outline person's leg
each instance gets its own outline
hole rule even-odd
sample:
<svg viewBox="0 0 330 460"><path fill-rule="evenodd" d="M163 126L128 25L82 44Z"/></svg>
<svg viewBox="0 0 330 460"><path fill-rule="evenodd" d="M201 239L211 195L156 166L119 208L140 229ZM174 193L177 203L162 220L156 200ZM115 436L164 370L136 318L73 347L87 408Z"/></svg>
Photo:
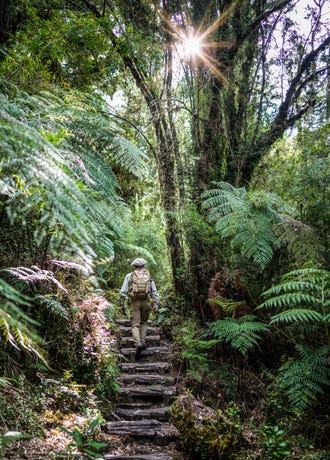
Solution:
<svg viewBox="0 0 330 460"><path fill-rule="evenodd" d="M147 324L151 310L151 304L149 299L146 299L141 306L141 315L140 330L140 334L141 342L145 349L146 345L147 325Z"/></svg>
<svg viewBox="0 0 330 460"><path fill-rule="evenodd" d="M141 345L140 330L141 315L140 302L138 301L132 301L131 304L130 308L131 312L131 326L132 334L134 342L134 346L137 347Z"/></svg>

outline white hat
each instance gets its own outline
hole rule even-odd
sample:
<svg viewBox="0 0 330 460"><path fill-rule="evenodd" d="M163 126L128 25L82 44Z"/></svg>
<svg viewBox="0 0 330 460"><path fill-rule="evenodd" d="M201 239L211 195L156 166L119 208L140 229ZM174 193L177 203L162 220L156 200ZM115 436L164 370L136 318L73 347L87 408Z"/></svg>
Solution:
<svg viewBox="0 0 330 460"><path fill-rule="evenodd" d="M138 267L143 266L147 263L145 259L141 258L137 258L130 264L133 266L134 266Z"/></svg>

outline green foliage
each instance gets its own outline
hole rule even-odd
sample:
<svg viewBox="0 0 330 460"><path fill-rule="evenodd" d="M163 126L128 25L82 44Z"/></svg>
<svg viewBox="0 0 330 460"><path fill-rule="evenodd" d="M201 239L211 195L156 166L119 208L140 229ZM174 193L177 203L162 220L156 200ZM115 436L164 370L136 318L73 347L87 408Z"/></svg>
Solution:
<svg viewBox="0 0 330 460"><path fill-rule="evenodd" d="M96 84L100 87L116 83L117 76L113 74L118 65L118 61L109 42L107 28L113 29L114 22L110 14L106 18L98 19L92 14L76 12L71 12L69 8L63 8L63 2L54 3L51 7L49 3L43 7L39 4L29 10L24 22L20 26L6 53L5 58L0 68L2 75L9 77L11 81L26 90L33 91L48 88L55 82L59 85L74 87L84 90L88 90Z"/></svg>
<svg viewBox="0 0 330 460"><path fill-rule="evenodd" d="M328 329L330 280L329 272L318 268L305 268L288 273L282 277L281 281L263 294L269 298L258 307L258 309L269 309L273 308L283 310L270 317L270 324L277 325L282 324L282 334L285 327L294 343L303 342L295 346L299 356L287 360L279 370L278 383L289 399L291 405L300 410L304 410L316 403L318 395L323 393L323 387L330 385L330 372L328 355L330 346ZM312 342L312 346L306 345Z"/></svg>
<svg viewBox="0 0 330 460"><path fill-rule="evenodd" d="M233 349L237 350L245 356L256 344L261 338L261 334L268 332L269 330L267 325L259 321L257 321L255 315L245 315L237 319L231 318L226 318L223 320L219 320L209 324L209 327L212 333L220 342L229 343Z"/></svg>
<svg viewBox="0 0 330 460"><path fill-rule="evenodd" d="M197 382L202 384L206 374L210 371L210 363L207 351L215 346L218 340L203 340L202 338L198 338L199 335L197 323L192 320L185 321L185 325L176 327L174 335L176 344L180 351L180 356L185 362L187 366L187 375Z"/></svg>
<svg viewBox="0 0 330 460"><path fill-rule="evenodd" d="M252 183L254 187L261 187L271 190L299 210L299 218L309 225L316 229L326 251L328 251L329 231L329 194L330 168L329 145L328 141L329 131L329 123L314 129L301 129L295 138L286 138L276 143L257 169ZM303 249L306 253L307 248Z"/></svg>
<svg viewBox="0 0 330 460"><path fill-rule="evenodd" d="M11 370L13 378L7 380L6 385L1 385L0 398L0 404L1 424L4 430L26 432L34 436L42 436L43 432L43 428L40 415L45 408L46 404L44 392L34 384L30 384L17 367L15 368L13 364Z"/></svg>
<svg viewBox="0 0 330 460"><path fill-rule="evenodd" d="M278 383L279 387L284 391L287 396L292 407L302 411L309 407L313 406L317 401L319 395L324 393L324 387L330 385L329 348L325 346L318 348L312 348L301 346L297 346L298 357L290 358L287 362L283 364L279 370Z"/></svg>
<svg viewBox="0 0 330 460"><path fill-rule="evenodd" d="M270 324L287 323L295 325L301 330L308 334L308 326L312 324L325 333L325 339L330 347L328 327L330 299L329 300L330 288L330 275L328 271L316 268L306 268L292 271L282 276L281 282L262 294L269 298L258 307L258 309L266 309L274 308L283 310L271 317Z"/></svg>
<svg viewBox="0 0 330 460"><path fill-rule="evenodd" d="M92 438L95 436L97 430L104 421L102 417L98 415L98 416L91 421L83 431L76 428L72 431L69 430L62 426L59 427L63 432L69 435L74 441L68 445L69 452L72 447L76 448L78 452L82 454L82 458L89 460L95 458L103 458L103 455L98 452L101 449L109 445L106 443L96 441ZM85 416L88 416L86 409L87 408L83 408L83 412Z"/></svg>
<svg viewBox="0 0 330 460"><path fill-rule="evenodd" d="M277 249L287 247L289 251L297 237L294 231L290 231L293 226L296 230L300 225L293 217L293 211L277 196L273 194L259 191L247 192L245 188L236 188L225 182L213 183L217 187L202 193L203 208L208 210L209 219L215 222L215 227L222 239L229 240L232 252L251 260L260 271L264 270L272 260ZM312 231L304 225L305 232ZM310 235L310 244L315 244Z"/></svg>
<svg viewBox="0 0 330 460"><path fill-rule="evenodd" d="M55 300L52 296L53 295L47 294L49 295L38 295L34 297L34 301L41 306L45 307L47 311L51 312L55 317L58 317L68 321L69 317L69 314L66 308L59 302Z"/></svg>
<svg viewBox="0 0 330 460"><path fill-rule="evenodd" d="M2 338L16 349L20 348L33 353L40 359L45 362L44 352L39 346L42 341L35 329L37 323L23 311L22 307L30 306L31 299L17 290L4 280L0 278L0 329Z"/></svg>
<svg viewBox="0 0 330 460"><path fill-rule="evenodd" d="M19 219L24 226L33 218L35 225L35 239L39 244L46 239L50 240L49 250L62 255L75 253L85 263L96 255L100 258L110 258L113 254L113 240L124 233L124 220L127 213L125 206L116 193L118 184L110 165L103 157L108 157L109 161L124 162L131 172L138 176L145 174L145 156L132 145L125 141L111 121L110 116L102 99L96 95L92 99L76 94L44 94L35 98L23 93L18 93L14 99L10 100L5 96L1 96L3 107L1 113L1 132L3 140L3 159L1 163L0 190L5 198L5 210L12 223ZM59 139L57 133L61 133Z"/></svg>
<svg viewBox="0 0 330 460"><path fill-rule="evenodd" d="M236 189L228 183L221 182L213 184L217 186L201 195L204 200L203 207L209 211L209 219L216 222L216 229L224 239L229 239L232 250L237 251L246 257L252 259L262 270L270 262L273 256L275 248L279 247L280 243L273 230L273 225L279 222L279 217L276 211L270 207L271 201L266 199L258 201L248 194L244 188Z"/></svg>
<svg viewBox="0 0 330 460"><path fill-rule="evenodd" d="M237 412L231 411L234 420L223 411L219 410L215 410L210 407L205 406L199 401L190 396L182 395L176 399L171 408L171 420L180 432L182 442L186 451L193 460L216 460L222 458L231 459L235 459L239 458L239 451L245 446L245 441L242 435L242 427L239 422Z"/></svg>
<svg viewBox="0 0 330 460"><path fill-rule="evenodd" d="M286 432L278 426L276 425L274 426L265 426L263 433L265 439L264 441L265 455L266 455L265 459L269 460L286 458L291 453L287 446L287 443L285 439L286 435Z"/></svg>
<svg viewBox="0 0 330 460"><path fill-rule="evenodd" d="M31 436L27 434L15 431L8 431L0 436L0 458L4 458L6 448L13 443L18 440L23 439L30 438Z"/></svg>

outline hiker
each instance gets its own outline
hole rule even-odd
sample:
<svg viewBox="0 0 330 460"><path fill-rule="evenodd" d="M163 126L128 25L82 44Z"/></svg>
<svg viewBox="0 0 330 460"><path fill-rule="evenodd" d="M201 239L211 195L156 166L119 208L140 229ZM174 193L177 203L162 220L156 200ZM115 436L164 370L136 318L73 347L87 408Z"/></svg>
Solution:
<svg viewBox="0 0 330 460"><path fill-rule="evenodd" d="M126 315L125 302L127 296L129 299L132 334L136 350L135 359L139 360L142 352L147 346L146 342L147 324L151 310L154 312L158 312L159 298L156 286L148 270L144 268L146 261L142 258L136 258L131 264L134 270L126 275L120 293L120 306L122 314Z"/></svg>

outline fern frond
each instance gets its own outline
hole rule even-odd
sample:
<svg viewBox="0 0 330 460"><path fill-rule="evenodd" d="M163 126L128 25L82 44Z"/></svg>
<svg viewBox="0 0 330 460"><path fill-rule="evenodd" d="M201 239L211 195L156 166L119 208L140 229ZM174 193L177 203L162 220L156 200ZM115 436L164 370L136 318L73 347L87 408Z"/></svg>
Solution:
<svg viewBox="0 0 330 460"><path fill-rule="evenodd" d="M16 344L15 341L14 336L12 335L10 326L8 322L5 317L7 317L10 321L10 319L9 315L5 312L0 310L0 329L2 333L2 335L5 341L10 343L14 348L19 349Z"/></svg>
<svg viewBox="0 0 330 460"><path fill-rule="evenodd" d="M308 281L296 280L288 280L290 281L281 282L281 284L273 286L273 287L263 293L263 296L268 296L276 294L292 292L293 291L300 292L298 291L305 292L311 292L319 290L319 285Z"/></svg>
<svg viewBox="0 0 330 460"><path fill-rule="evenodd" d="M267 195L256 192L255 194L248 193L244 188L236 189L229 184L221 182L215 185L219 188L208 191L202 194L203 202L203 207L208 210L209 215L209 219L216 222L215 226L216 230L222 238L229 239L232 250L253 261L262 271L272 259L276 248L280 247L280 242L274 231L274 225L280 221L280 217L276 209L270 207L274 200L270 200Z"/></svg>
<svg viewBox="0 0 330 460"><path fill-rule="evenodd" d="M43 306L48 310L52 312L55 315L66 320L70 319L69 318L69 314L66 308L59 302L55 300L50 296L36 295L33 300L37 302L39 305Z"/></svg>
<svg viewBox="0 0 330 460"><path fill-rule="evenodd" d="M278 295L267 300L257 307L258 309L276 307L274 308L283 307L301 306L308 305L319 305L319 299L314 296L299 291L297 292L292 292ZM276 292L276 289L272 290L272 289L267 291L267 294L270 295L274 292Z"/></svg>
<svg viewBox="0 0 330 460"><path fill-rule="evenodd" d="M229 314L233 313L236 309L242 305L242 301L233 301L229 299L222 297L219 297L215 298L210 298L206 301L210 304L214 304L222 308L225 312Z"/></svg>
<svg viewBox="0 0 330 460"><path fill-rule="evenodd" d="M271 321L270 319L270 324L281 322L291 323L292 322L298 323L311 322L322 322L324 319L323 315L318 312L314 310L308 309L304 309L292 308L294 309L284 311L276 315L272 316Z"/></svg>
<svg viewBox="0 0 330 460"><path fill-rule="evenodd" d="M54 275L54 273L48 270L42 270L37 267L30 268L26 267L10 267L12 268L3 269L2 271L10 273L16 277L20 280L29 283L34 283L42 281L47 281L53 283L59 289L64 292L68 292L66 288L58 281Z"/></svg>
<svg viewBox="0 0 330 460"><path fill-rule="evenodd" d="M60 92L54 95L47 93L33 97L18 91L11 91L12 99L4 95L0 95L1 106L0 115L1 120L0 131L3 158L0 171L0 192L7 197L6 211L12 222L19 220L24 226L33 212L40 225L36 224L35 239L38 244L48 240L51 234L49 249L54 255L60 254L73 258L87 266L91 266L95 257L108 258L113 256L113 241L122 238L125 233L124 205L117 195L119 185L111 167L111 161L126 167L139 178L147 174L146 155L122 137L121 131L113 122L107 110L107 105L98 94L89 99L78 93L68 93Z"/></svg>
<svg viewBox="0 0 330 460"><path fill-rule="evenodd" d="M330 313L329 313L325 315L323 319L324 322L330 323Z"/></svg>
<svg viewBox="0 0 330 460"><path fill-rule="evenodd" d="M7 282L0 278L0 330L3 338L15 348L17 349L22 348L36 355L40 359L47 364L45 359L44 352L39 345L42 341L32 326L38 324L22 311L17 305L26 306L30 305L30 298L22 294L7 283Z"/></svg>
<svg viewBox="0 0 330 460"><path fill-rule="evenodd" d="M115 136L114 141L117 145L113 145L114 148L112 154L113 159L120 165L126 168L126 169L137 177L142 178L147 176L148 172L146 161L147 161L147 156L139 149L130 142L121 136Z"/></svg>
<svg viewBox="0 0 330 460"><path fill-rule="evenodd" d="M261 334L266 332L269 330L268 326L256 320L254 315L246 315L238 319L226 318L223 320L219 320L213 323L209 324L209 327L215 337L221 342L230 343L231 346L239 351L244 355L251 349L252 349L261 337Z"/></svg>
<svg viewBox="0 0 330 460"><path fill-rule="evenodd" d="M299 410L304 410L315 403L319 394L324 394L322 386L330 386L330 377L329 360L328 356L329 348L324 346L320 348L315 349L299 346L297 349L300 358L296 359L292 358L283 365L281 367L279 371L279 385L287 395L290 403L293 407Z"/></svg>

